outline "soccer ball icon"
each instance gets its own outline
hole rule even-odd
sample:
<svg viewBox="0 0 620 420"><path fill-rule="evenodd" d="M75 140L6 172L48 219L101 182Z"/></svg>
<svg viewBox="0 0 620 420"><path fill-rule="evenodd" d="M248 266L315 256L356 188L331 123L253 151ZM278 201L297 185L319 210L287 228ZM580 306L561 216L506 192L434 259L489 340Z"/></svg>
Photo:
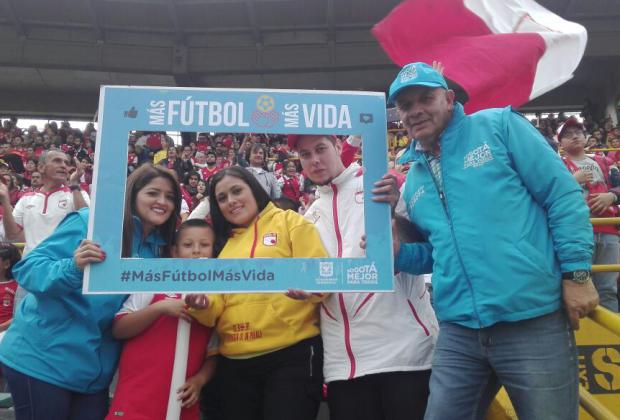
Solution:
<svg viewBox="0 0 620 420"><path fill-rule="evenodd" d="M258 110L265 113L268 112L272 111L274 109L275 103L274 99L270 96L266 95L262 95L257 99L256 104Z"/></svg>

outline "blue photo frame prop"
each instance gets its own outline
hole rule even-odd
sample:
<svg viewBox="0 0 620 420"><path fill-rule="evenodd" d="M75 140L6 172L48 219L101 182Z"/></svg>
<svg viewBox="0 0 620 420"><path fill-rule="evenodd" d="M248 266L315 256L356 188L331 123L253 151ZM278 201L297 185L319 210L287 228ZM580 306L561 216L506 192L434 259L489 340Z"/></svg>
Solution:
<svg viewBox="0 0 620 420"><path fill-rule="evenodd" d="M388 204L372 202L370 192L372 184L387 172L387 155L385 98L384 93L328 91L136 87L103 86L100 91L99 112L99 126L88 237L100 244L107 254L105 262L87 267L84 277L83 293L173 293L206 292L210 293L279 292L292 288L310 291L393 291L393 263L390 212ZM361 135L363 140L365 223L367 242L366 256L361 258L255 259L183 259L161 258L152 259L120 258L125 187L126 182L128 134L131 130L240 133Z"/></svg>

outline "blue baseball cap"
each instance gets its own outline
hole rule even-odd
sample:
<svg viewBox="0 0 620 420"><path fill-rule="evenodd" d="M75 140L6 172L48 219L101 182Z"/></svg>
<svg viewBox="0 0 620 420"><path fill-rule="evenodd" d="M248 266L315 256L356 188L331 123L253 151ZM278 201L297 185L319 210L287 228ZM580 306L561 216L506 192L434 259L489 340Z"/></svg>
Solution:
<svg viewBox="0 0 620 420"><path fill-rule="evenodd" d="M405 65L400 71L390 86L388 99L387 101L388 105L395 105L396 96L404 89L413 86L423 86L448 89L448 86L443 76L426 63L417 62Z"/></svg>

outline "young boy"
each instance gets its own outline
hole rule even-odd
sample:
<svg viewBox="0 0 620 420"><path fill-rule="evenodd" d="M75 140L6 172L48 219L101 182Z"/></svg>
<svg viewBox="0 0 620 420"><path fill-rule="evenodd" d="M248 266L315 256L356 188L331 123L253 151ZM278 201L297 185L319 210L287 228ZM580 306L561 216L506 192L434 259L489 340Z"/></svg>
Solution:
<svg viewBox="0 0 620 420"><path fill-rule="evenodd" d="M610 169L605 158L600 156L588 157L585 152L586 138L583 125L573 118L569 118L557 133L560 143L566 154L563 158L564 163L582 188L584 195L593 217L616 217L620 193L620 188L612 188L610 181ZM618 264L619 260L620 248L618 237L618 231L615 226L594 226L595 246L593 257L593 264ZM617 284L617 273L603 273L593 273L592 279L600 297L600 305L618 313Z"/></svg>
<svg viewBox="0 0 620 420"><path fill-rule="evenodd" d="M140 293L130 295L117 315L113 327L113 333L116 338L127 340L124 346L119 366L119 381L107 419L162 419L166 417L168 397L170 392L176 392L182 403L181 420L198 420L199 414L197 402L203 385L211 379L215 366L215 359L211 357L205 359L211 330L194 321L187 315L185 305L180 294L154 294ZM182 223L177 233L171 256L175 258L212 258L215 236L212 227L202 219L192 219ZM170 390L178 324L183 321L179 318L191 321L190 340L187 368L187 380L179 390Z"/></svg>

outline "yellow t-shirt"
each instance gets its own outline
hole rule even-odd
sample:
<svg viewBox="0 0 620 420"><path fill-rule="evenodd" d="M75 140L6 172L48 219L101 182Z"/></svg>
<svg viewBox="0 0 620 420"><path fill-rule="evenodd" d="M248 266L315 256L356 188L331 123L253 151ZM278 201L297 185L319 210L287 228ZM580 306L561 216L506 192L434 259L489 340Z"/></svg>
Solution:
<svg viewBox="0 0 620 420"><path fill-rule="evenodd" d="M318 304L321 300L321 296L305 301L294 300L280 293L254 293L252 294L231 294L209 295L209 306L206 310L190 311L197 320L206 326L215 326L220 340L219 352L224 356L241 358L250 355L262 354L292 345L302 340L320 334ZM235 229L218 258L307 258L328 256L314 225L295 212L281 210L270 203L259 215L258 219L249 227ZM269 265L265 264L264 270L257 270L254 274L257 278L262 275L269 282Z"/></svg>

